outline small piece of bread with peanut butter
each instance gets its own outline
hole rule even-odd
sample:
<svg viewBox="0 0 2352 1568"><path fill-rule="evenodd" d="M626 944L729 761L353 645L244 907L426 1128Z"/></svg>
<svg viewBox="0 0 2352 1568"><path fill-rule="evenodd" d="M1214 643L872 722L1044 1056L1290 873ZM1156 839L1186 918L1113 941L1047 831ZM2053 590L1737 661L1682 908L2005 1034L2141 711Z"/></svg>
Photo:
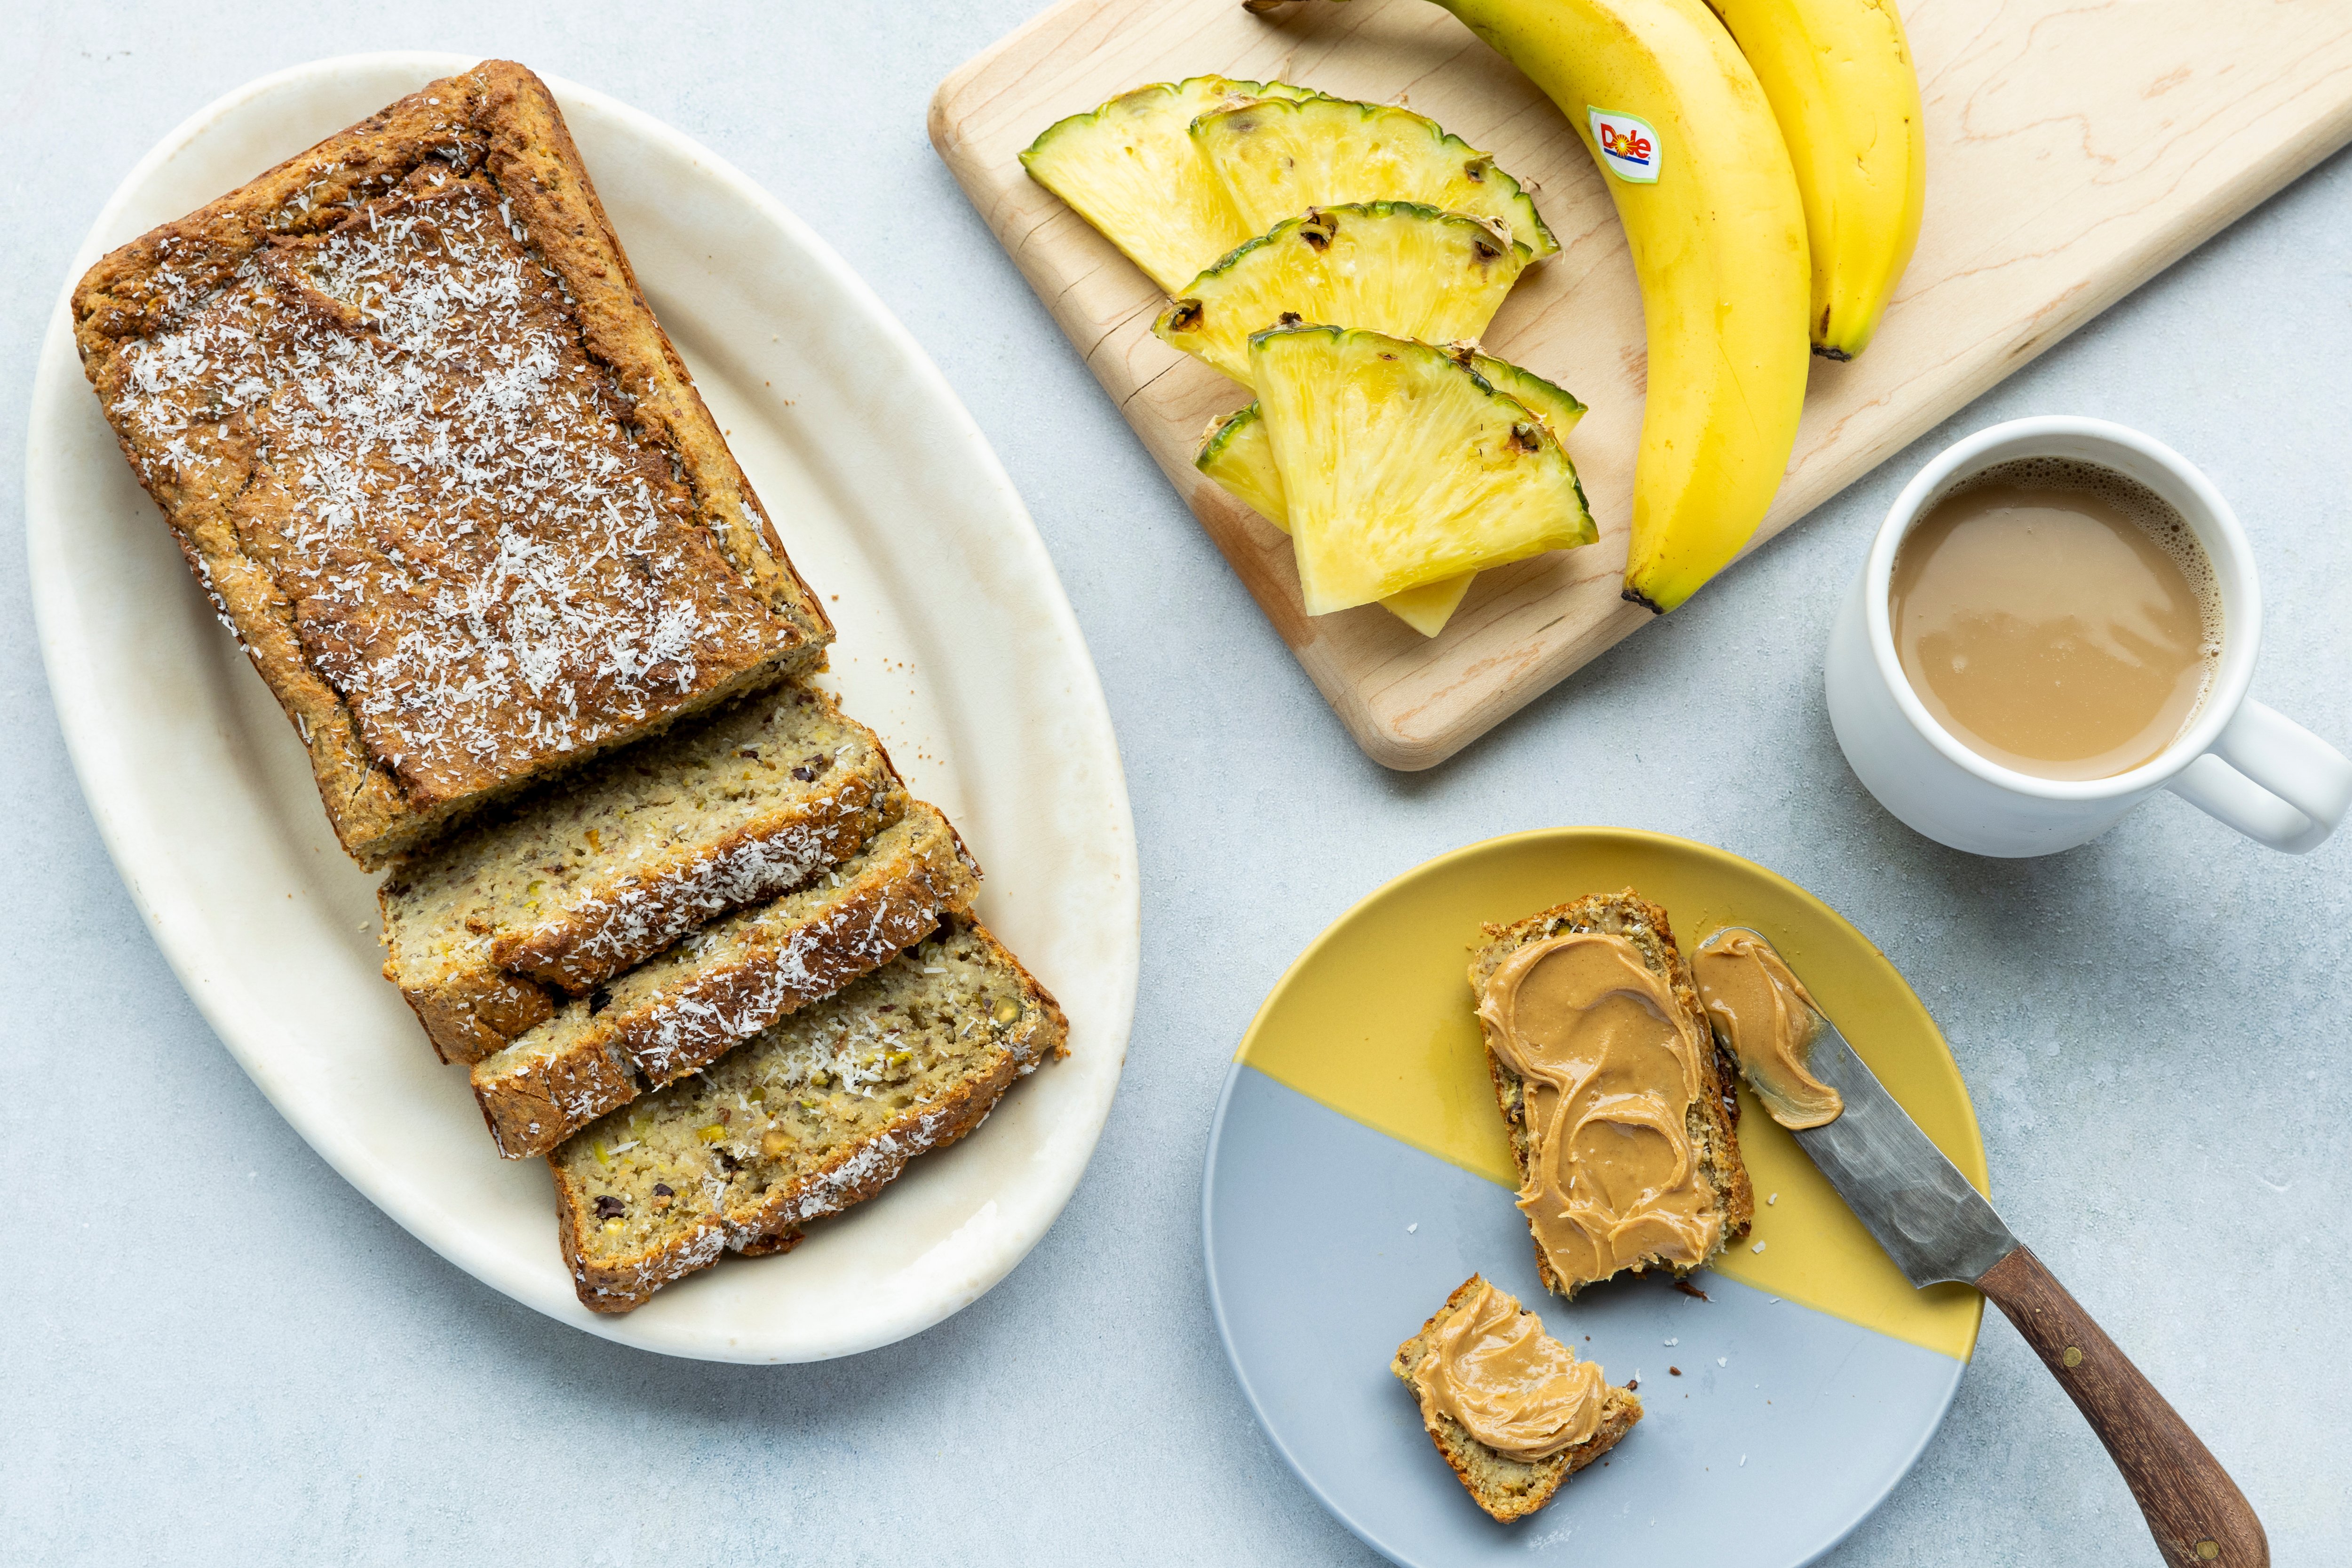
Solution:
<svg viewBox="0 0 2352 1568"><path fill-rule="evenodd" d="M1579 1361L1564 1343L1543 1333L1540 1320L1479 1275L1474 1275L1397 1351L1390 1370L1414 1394L1433 1443L1477 1505L1498 1521L1509 1522L1544 1507L1568 1477L1610 1451L1643 1416L1643 1404L1629 1388L1610 1385L1598 1363Z"/></svg>
<svg viewBox="0 0 2352 1568"><path fill-rule="evenodd" d="M1748 1231L1754 1201L1736 1136L1736 1069L1721 1056L1664 910L1630 889L1567 902L1505 926L1488 925L1469 965L1495 1089L1522 1182L1518 1206L1528 1215L1544 1284L1563 1296L1622 1271L1658 1268L1685 1277Z"/></svg>

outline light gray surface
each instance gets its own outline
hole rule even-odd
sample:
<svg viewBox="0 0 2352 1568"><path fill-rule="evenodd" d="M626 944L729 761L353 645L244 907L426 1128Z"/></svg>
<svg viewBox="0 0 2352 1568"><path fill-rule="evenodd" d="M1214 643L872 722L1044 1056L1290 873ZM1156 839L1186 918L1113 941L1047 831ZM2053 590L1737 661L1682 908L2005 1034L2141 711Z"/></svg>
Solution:
<svg viewBox="0 0 2352 1568"><path fill-rule="evenodd" d="M2352 158L2339 157L1444 769L1394 776L1362 760L929 152L921 127L931 87L1043 1L636 9L578 4L502 20L488 5L418 2L397 6L12 6L0 270L0 790L22 827L0 930L11 1109L0 1187L17 1261L0 1401L0 1555L15 1561L693 1563L730 1561L1370 1563L1274 1459L1227 1373L1202 1296L1196 1195L1208 1118L1234 1040L1288 959L1355 898L1426 857L1494 833L1577 821L1655 828L1726 845L1808 885L1881 943L1940 1018L1977 1097L2000 1209L2201 1432L2262 1511L2282 1563L2333 1558L2352 1533L2345 1255L2352 1076L2341 1038L2352 917L2352 843L2296 860L2262 850L2165 798L2085 849L2038 863L1979 861L1916 838L1863 795L1836 752L1820 697L1819 654L1833 606L1901 480L1945 441L1995 418L2083 412L2147 428L2211 473L2251 529L2268 592L2268 641L2254 693L2342 744L2352 741ZM72 250L112 184L186 113L261 71L333 53L419 46L504 54L609 91L704 141L780 195L868 278L969 402L1034 510L1100 665L1129 771L1145 878L1145 970L1126 1083L1087 1184L1035 1254L973 1310L898 1349L818 1367L750 1369L660 1361L555 1327L446 1267L343 1185L274 1114L180 994L100 847L62 752L26 609L17 465L35 351ZM1996 1316L1942 1435L1837 1563L2156 1563L2126 1490L2041 1367Z"/></svg>

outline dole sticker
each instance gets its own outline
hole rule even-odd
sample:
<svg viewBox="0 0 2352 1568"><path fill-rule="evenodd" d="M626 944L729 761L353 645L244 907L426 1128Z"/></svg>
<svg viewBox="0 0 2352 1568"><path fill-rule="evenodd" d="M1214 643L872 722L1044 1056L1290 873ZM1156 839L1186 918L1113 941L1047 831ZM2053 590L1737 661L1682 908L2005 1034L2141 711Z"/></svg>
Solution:
<svg viewBox="0 0 2352 1568"><path fill-rule="evenodd" d="M1649 123L1636 117L1602 110L1588 105L1591 131L1603 164L1620 180L1631 183L1655 183L1659 176L1661 152L1656 132Z"/></svg>

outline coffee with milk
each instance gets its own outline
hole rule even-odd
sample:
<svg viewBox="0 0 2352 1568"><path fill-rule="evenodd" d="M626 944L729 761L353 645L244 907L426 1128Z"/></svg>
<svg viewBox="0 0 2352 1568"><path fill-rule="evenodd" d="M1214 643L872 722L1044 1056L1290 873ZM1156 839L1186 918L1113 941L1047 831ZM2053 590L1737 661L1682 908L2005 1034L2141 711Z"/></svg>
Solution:
<svg viewBox="0 0 2352 1568"><path fill-rule="evenodd" d="M2085 780L2115 776L2157 758L2186 728L2211 681L2223 640L2220 595L2211 561L2180 514L2138 482L2091 463L2046 457L2000 464L1973 476L1941 500L1903 540L1894 563L1888 608L1895 649L1908 683L1934 720L1965 745L2000 765L2048 779Z"/></svg>

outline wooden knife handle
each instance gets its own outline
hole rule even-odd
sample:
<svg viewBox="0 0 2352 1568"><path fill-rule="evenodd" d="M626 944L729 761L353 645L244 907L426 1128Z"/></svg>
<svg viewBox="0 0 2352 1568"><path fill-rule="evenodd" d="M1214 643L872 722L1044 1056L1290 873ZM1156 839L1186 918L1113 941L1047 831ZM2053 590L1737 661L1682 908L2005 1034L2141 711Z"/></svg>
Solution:
<svg viewBox="0 0 2352 1568"><path fill-rule="evenodd" d="M2270 1559L2263 1528L2240 1489L2183 1420L2032 1252L2021 1245L1976 1281L2034 1349L2092 1426L2128 1484L2166 1560L2174 1568L2267 1568Z"/></svg>

